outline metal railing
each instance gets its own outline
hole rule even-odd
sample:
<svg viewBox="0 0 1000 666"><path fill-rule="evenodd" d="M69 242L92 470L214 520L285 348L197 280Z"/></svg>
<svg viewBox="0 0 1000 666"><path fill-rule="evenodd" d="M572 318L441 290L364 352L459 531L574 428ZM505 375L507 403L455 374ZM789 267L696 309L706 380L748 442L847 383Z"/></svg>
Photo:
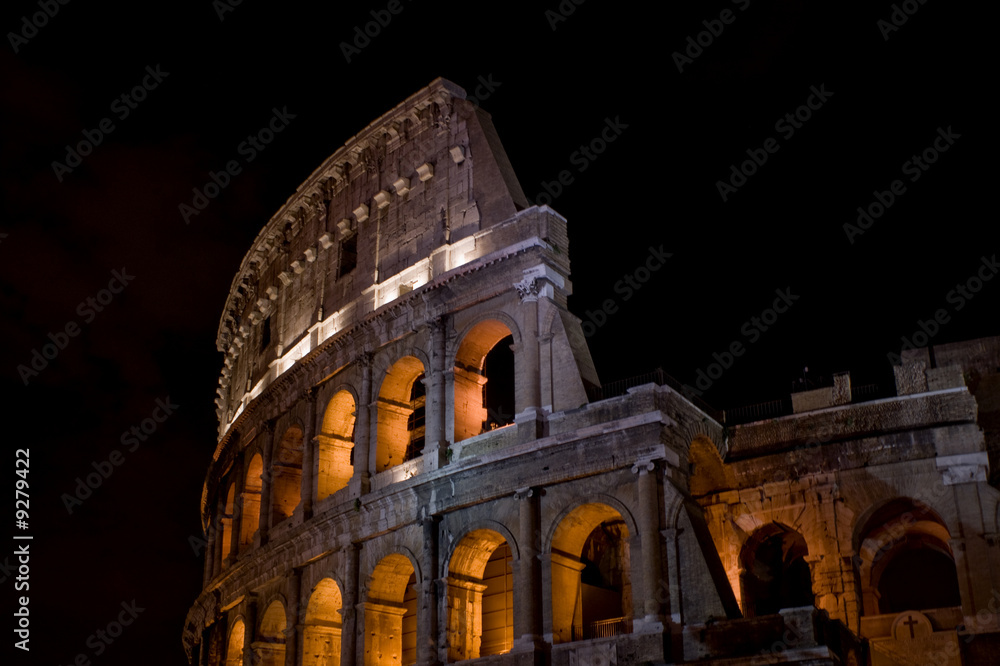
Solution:
<svg viewBox="0 0 1000 666"><path fill-rule="evenodd" d="M718 422L722 423L722 412L708 405L705 401L694 395L688 395L691 391L685 391L684 385L663 370L659 367L651 371L632 377L605 383L600 386L590 386L587 391L588 399L593 402L624 395L628 392L628 389L650 383L654 383L658 385L666 385L685 396L689 401Z"/></svg>
<svg viewBox="0 0 1000 666"><path fill-rule="evenodd" d="M593 622L584 626L582 635L579 639L584 640L606 638L611 638L630 633L632 632L632 617L619 617ZM574 626L572 630L574 640L578 640L577 636L580 636L580 629Z"/></svg>
<svg viewBox="0 0 1000 666"><path fill-rule="evenodd" d="M786 415L792 413L792 407L790 399L777 399L769 401L724 410L724 420L727 425L752 422Z"/></svg>

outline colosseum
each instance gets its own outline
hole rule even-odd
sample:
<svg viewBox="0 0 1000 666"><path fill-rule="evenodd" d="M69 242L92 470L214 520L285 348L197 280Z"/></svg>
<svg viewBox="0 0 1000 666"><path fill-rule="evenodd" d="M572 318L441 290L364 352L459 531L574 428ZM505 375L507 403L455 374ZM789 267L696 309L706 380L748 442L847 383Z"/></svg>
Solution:
<svg viewBox="0 0 1000 666"><path fill-rule="evenodd" d="M224 358L217 394L219 431L200 500L206 546L203 589L188 613L182 638L190 663L202 666L399 666L473 662L486 665L589 666L656 664L988 664L1000 653L1000 497L995 473L1000 442L1000 337L905 352L889 395L853 386L846 372L825 386L790 395L788 401L739 414L715 413L659 372L615 385L600 384L578 319L566 308L571 286L567 220L546 206L530 206L488 116L451 82L437 79L362 130L316 169L259 233L232 282L216 339Z"/></svg>

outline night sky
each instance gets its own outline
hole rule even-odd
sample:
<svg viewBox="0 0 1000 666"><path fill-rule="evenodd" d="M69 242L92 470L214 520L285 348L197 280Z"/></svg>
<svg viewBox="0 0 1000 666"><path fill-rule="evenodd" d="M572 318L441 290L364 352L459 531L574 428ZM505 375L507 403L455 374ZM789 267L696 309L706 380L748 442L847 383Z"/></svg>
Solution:
<svg viewBox="0 0 1000 666"><path fill-rule="evenodd" d="M862 11L824 3L721 0L678 8L595 0L534 5L410 1L336 4L336 9L301 2L93 3L71 0L47 18L36 1L12 0L3 6L0 57L0 289L6 476L13 483L16 448L30 448L29 515L30 554L30 653L18 652L15 663L67 665L82 653L94 664L181 664L183 618L201 587L202 561L188 541L200 534L199 499L216 434L214 395L222 362L214 336L232 277L258 231L310 173L352 135L440 75L458 83L490 113L527 197L550 205L569 220L574 313L584 319L599 376L605 383L660 368L689 385L735 342L744 350L703 394L712 407L729 408L783 397L807 365L812 379L850 369L855 383L891 385L890 354L938 313L934 344L999 334L1000 279L976 283L997 271L995 102L989 21L973 8L912 0L894 9L890 2L871 2ZM179 208L234 158L242 170L187 224ZM14 627L16 561L12 540L0 556L6 637ZM239 147L278 112L288 117L286 127L258 151ZM143 611L109 644L95 637L133 601ZM112 470L86 498L68 501L95 466ZM351 42L374 16L390 17L362 49ZM764 329L753 324L780 296L792 304ZM155 415L166 418L141 439L122 435ZM671 254L655 272L643 272L652 251ZM51 335L64 345L33 370ZM877 213L854 232L859 206Z"/></svg>

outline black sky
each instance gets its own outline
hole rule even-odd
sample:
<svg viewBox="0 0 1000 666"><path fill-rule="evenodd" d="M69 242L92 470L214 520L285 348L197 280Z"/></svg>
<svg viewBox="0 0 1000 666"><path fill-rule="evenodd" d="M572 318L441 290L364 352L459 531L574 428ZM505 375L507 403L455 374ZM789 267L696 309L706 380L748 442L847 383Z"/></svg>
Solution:
<svg viewBox="0 0 1000 666"><path fill-rule="evenodd" d="M66 665L82 652L98 664L180 664L183 617L201 587L201 562L187 543L199 530L199 492L215 441L214 392L223 357L215 350L215 329L232 278L257 232L311 172L353 134L440 75L474 92L484 79L495 87L480 103L490 113L525 192L533 200L566 169L573 179L550 205L569 220L575 313L584 318L612 298L617 309L588 339L600 377L608 382L660 367L686 384L736 340L747 349L703 396L712 406L726 408L781 397L806 365L815 376L850 369L857 383L892 382L887 356L940 308L949 316L934 344L999 334L1000 279L989 282L959 309L947 295L997 252L994 80L987 18L946 3L903 3L917 11L885 39L877 21L891 18L893 3L867 3L861 8L807 2L721 1L679 7L589 0L551 27L559 2L478 5L456 2L409 1L349 63L340 46L389 3L243 2L220 18L211 2L173 4L69 1L25 43L10 37L39 4L15 0L2 8L0 58L0 287L5 455L12 480L15 448L30 448L31 652L13 663ZM296 117L189 225L178 209L278 110ZM842 227L897 178L907 189L852 245ZM724 202L716 184L771 137L780 148ZM73 172L57 178L52 165L107 117L116 126ZM82 329L26 386L18 369L71 321ZM145 611L99 656L87 639L134 599ZM117 450L123 463L70 514L62 497ZM167 398L180 407L132 452L119 441L122 433L152 415L157 400ZM614 286L660 246L673 257L627 300ZM135 279L89 322L77 307L123 269ZM726 9L734 18L681 72L672 58ZM773 303L778 288L799 299L752 343L742 325ZM903 163L933 144L940 130L959 138L913 183ZM112 104L158 66L167 76L122 120ZM813 86L830 95L790 137L774 125L809 99ZM581 170L579 151L611 121L620 135ZM4 615L12 624L16 580L2 570ZM0 561L14 563L9 545Z"/></svg>

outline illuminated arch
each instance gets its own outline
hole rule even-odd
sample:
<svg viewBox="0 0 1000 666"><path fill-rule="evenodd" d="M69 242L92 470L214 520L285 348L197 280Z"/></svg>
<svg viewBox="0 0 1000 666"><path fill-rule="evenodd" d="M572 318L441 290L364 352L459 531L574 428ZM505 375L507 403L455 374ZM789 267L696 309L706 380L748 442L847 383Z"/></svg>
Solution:
<svg viewBox="0 0 1000 666"><path fill-rule="evenodd" d="M378 414L375 471L380 472L419 456L423 447L425 395L422 380L425 371L424 364L414 356L405 356L393 364L387 371L381 385L377 400Z"/></svg>
<svg viewBox="0 0 1000 666"><path fill-rule="evenodd" d="M318 441L318 499L322 500L348 485L354 471L354 432L356 417L355 399L351 393L346 390L340 390L330 400L325 411Z"/></svg>
<svg viewBox="0 0 1000 666"><path fill-rule="evenodd" d="M590 502L577 505L558 522L551 538L551 583L553 643L561 643L590 638L608 637L631 632L633 614L630 567L629 524L620 512L607 504Z"/></svg>
<svg viewBox="0 0 1000 666"><path fill-rule="evenodd" d="M222 527L221 534L222 541L221 546L221 560L220 564L224 569L231 551L232 541L233 517L235 509L235 482L230 482L220 522Z"/></svg>
<svg viewBox="0 0 1000 666"><path fill-rule="evenodd" d="M780 609L814 605L814 596L810 569L806 559L808 549L805 539L799 532L778 523L770 523L757 529L743 545L739 558L741 571L740 582L744 617L754 617L777 613Z"/></svg>
<svg viewBox="0 0 1000 666"><path fill-rule="evenodd" d="M392 553L383 558L375 567L369 582L368 597L364 604L365 622L364 666L408 666L416 662L416 579L414 566L408 557L399 553Z"/></svg>
<svg viewBox="0 0 1000 666"><path fill-rule="evenodd" d="M300 504L301 496L303 449L303 430L299 425L293 425L287 429L281 439L276 443L272 458L271 506L272 510L271 524L275 525L292 516L296 507Z"/></svg>
<svg viewBox="0 0 1000 666"><path fill-rule="evenodd" d="M224 666L243 666L243 653L245 638L245 625L242 619L237 619L233 624L230 630L227 643L225 663Z"/></svg>
<svg viewBox="0 0 1000 666"><path fill-rule="evenodd" d="M889 500L873 510L856 535L859 556L856 560L861 590L863 613L869 615L962 606L954 555L950 545L951 535L942 517L927 504L902 497ZM921 585L913 585L912 580L921 580Z"/></svg>
<svg viewBox="0 0 1000 666"><path fill-rule="evenodd" d="M459 541L450 558L448 576L448 613L447 636L449 662L509 652L513 642L513 580L511 550L504 536L490 529L477 529L469 532Z"/></svg>
<svg viewBox="0 0 1000 666"><path fill-rule="evenodd" d="M340 589L336 582L329 578L324 578L314 588L308 602L304 618L303 647L303 666L339 666L341 662L341 641L342 621L341 617L342 597Z"/></svg>
<svg viewBox="0 0 1000 666"><path fill-rule="evenodd" d="M260 666L285 666L285 632L287 628L287 616L284 604L279 600L274 600L268 606L261 619L257 636L258 640L253 644L260 661Z"/></svg>
<svg viewBox="0 0 1000 666"><path fill-rule="evenodd" d="M509 326L493 318L480 321L464 335L456 353L454 367L454 435L456 443L485 431L512 423L515 412L514 359L510 346L513 341L513 335Z"/></svg>
<svg viewBox="0 0 1000 666"><path fill-rule="evenodd" d="M262 456L258 453L252 457L248 465L242 498L242 512L240 530L240 553L254 543L254 535L258 531L260 522L260 507L262 483L263 463Z"/></svg>
<svg viewBox="0 0 1000 666"><path fill-rule="evenodd" d="M703 435L699 435L692 440L688 450L689 478L690 494L695 497L699 497L715 492L732 488L736 485L732 471L727 470L716 445L711 439Z"/></svg>

